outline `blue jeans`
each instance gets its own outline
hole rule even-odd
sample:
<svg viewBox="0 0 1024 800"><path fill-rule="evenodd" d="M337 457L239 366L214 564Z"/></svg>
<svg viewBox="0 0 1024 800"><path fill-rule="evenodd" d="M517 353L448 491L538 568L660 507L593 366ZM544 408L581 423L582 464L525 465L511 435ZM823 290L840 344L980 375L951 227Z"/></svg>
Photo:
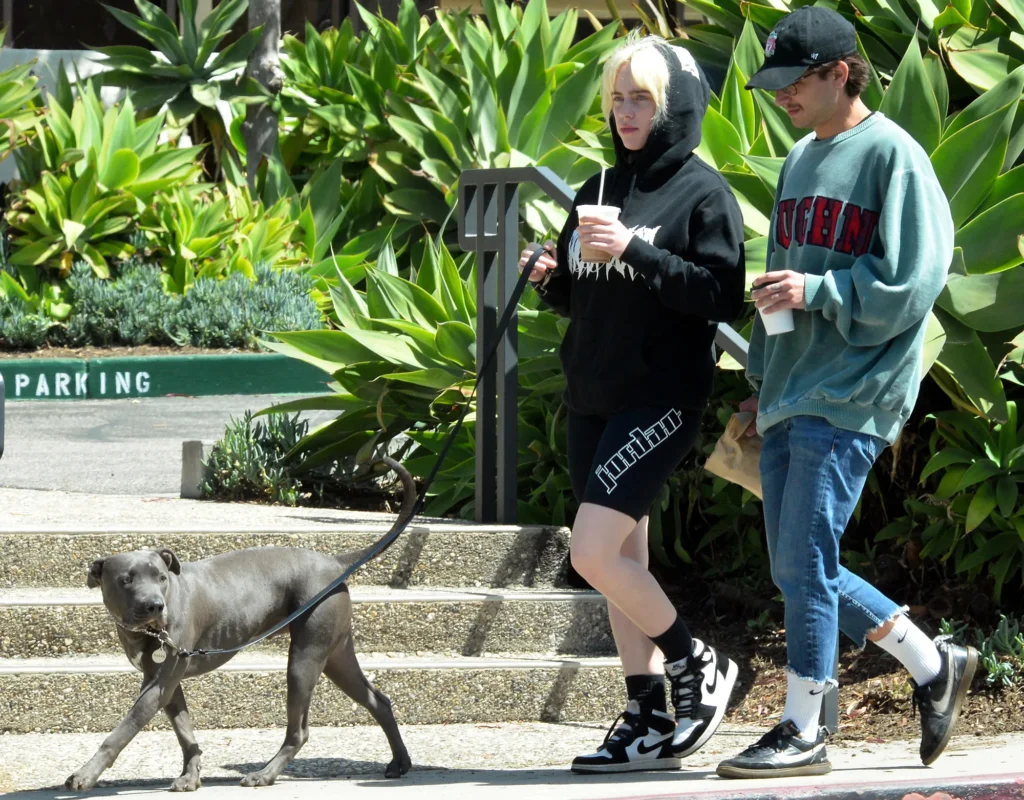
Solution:
<svg viewBox="0 0 1024 800"><path fill-rule="evenodd" d="M839 564L839 541L856 506L871 466L887 444L878 437L836 428L823 418L799 415L771 426L764 434L760 466L765 521L772 577L784 597L788 666L798 677L834 684L833 662L839 629L863 648L868 633L901 613L900 606Z"/></svg>

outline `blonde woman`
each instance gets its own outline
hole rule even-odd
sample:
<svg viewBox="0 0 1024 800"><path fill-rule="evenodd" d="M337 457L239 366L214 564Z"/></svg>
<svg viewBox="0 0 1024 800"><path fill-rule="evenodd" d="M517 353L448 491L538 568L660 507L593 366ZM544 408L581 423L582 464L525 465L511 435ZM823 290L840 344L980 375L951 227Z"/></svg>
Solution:
<svg viewBox="0 0 1024 800"><path fill-rule="evenodd" d="M614 140L616 161L605 177L603 204L620 208L618 219L578 213L579 206L598 203L599 180L596 176L582 185L557 244L548 243L530 278L546 303L571 320L559 353L567 382L569 468L573 489L580 503L571 538L571 561L578 572L607 598L610 620L627 682L627 707L596 752L575 758L571 769L578 772L615 772L675 768L709 739L722 720L737 674L737 665L694 637L648 569L647 525L649 510L663 484L694 444L713 381L715 322L733 320L742 309L744 276L743 225L738 205L724 179L695 155L710 91L703 73L688 52L657 37L630 37L609 59L603 71L602 106ZM540 245L531 244L521 254L520 269ZM666 707L665 673L670 681L673 715Z"/></svg>

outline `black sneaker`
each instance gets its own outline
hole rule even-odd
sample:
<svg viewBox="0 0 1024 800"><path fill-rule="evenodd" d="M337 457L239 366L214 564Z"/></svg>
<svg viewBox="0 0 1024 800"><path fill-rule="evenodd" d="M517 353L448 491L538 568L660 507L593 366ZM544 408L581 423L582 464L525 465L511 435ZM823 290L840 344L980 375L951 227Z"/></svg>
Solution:
<svg viewBox="0 0 1024 800"><path fill-rule="evenodd" d="M666 712L641 709L637 701L630 700L625 712L613 722L604 741L595 754L575 757L570 770L577 773L608 773L653 770L676 769L680 767L680 759L672 754L672 740L675 729L675 719ZM620 718L623 724L618 724Z"/></svg>
<svg viewBox="0 0 1024 800"><path fill-rule="evenodd" d="M973 647L955 645L946 637L938 637L934 640L943 663L938 676L924 686L919 686L911 679L914 689L912 698L913 708L920 711L922 727L920 754L923 763L928 766L935 761L947 746L957 722L963 703L977 667L978 653Z"/></svg>
<svg viewBox="0 0 1024 800"><path fill-rule="evenodd" d="M695 638L692 655L678 662L666 663L677 727L672 746L673 755L680 758L689 756L705 744L718 728L723 718L738 675L738 666L728 657L723 665L715 650Z"/></svg>
<svg viewBox="0 0 1024 800"><path fill-rule="evenodd" d="M740 754L719 764L716 774L725 778L753 778L786 777L828 774L831 770L831 765L827 758L824 740L826 729L820 727L815 742L808 742L800 737L800 732L792 722L787 720L774 727L755 744L749 747Z"/></svg>

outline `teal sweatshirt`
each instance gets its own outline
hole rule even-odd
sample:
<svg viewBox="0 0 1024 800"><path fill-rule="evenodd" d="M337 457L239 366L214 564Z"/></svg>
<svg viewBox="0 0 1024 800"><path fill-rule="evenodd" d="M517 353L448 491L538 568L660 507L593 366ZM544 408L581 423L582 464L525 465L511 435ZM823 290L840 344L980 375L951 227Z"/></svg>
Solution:
<svg viewBox="0 0 1024 800"><path fill-rule="evenodd" d="M852 129L824 141L809 135L797 143L785 161L778 182L768 248L768 271L790 270L805 273L805 310L794 310L795 331L768 337L758 314L755 318L748 355L747 376L759 397L758 429L761 433L780 421L799 415L820 416L839 428L871 434L893 443L916 403L922 367L922 349L928 314L944 285L952 254L954 229L948 204L926 153L904 130L877 112Z"/></svg>

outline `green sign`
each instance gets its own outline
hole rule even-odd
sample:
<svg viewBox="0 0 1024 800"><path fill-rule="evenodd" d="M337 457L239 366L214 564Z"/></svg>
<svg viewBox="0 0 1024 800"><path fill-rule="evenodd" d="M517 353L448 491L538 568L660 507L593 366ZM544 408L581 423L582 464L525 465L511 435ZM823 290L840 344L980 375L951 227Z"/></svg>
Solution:
<svg viewBox="0 0 1024 800"><path fill-rule="evenodd" d="M0 360L0 372L5 380L7 397L11 400L44 399L110 399L175 395L264 394L312 393L326 391L330 376L311 365L278 354L228 355L195 355L85 359L34 359Z"/></svg>

